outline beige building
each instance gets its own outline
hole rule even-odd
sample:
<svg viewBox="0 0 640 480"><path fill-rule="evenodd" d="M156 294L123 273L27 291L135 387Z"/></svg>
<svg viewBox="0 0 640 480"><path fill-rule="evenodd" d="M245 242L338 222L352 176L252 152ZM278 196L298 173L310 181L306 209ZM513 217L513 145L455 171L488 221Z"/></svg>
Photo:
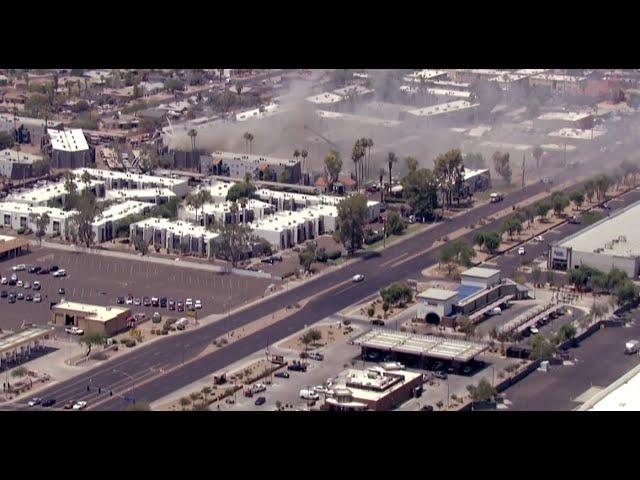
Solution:
<svg viewBox="0 0 640 480"><path fill-rule="evenodd" d="M92 305L70 302L63 302L52 307L51 315L51 323L55 325L66 326L76 326L88 333L99 332L104 333L109 337L129 327L130 325L131 312L130 308Z"/></svg>

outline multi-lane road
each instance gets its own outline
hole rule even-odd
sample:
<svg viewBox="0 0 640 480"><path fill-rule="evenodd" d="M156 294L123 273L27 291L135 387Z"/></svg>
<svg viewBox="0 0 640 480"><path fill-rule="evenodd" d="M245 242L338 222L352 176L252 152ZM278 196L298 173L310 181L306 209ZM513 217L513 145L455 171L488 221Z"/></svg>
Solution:
<svg viewBox="0 0 640 480"><path fill-rule="evenodd" d="M177 336L171 336L139 349L43 391L39 396L55 398L59 404L71 399L85 399L96 409L113 410L127 408L122 395L133 397L138 401L151 402L230 364L287 336L329 316L371 294L392 282L419 276L421 271L437 261L437 250L430 250L435 241L471 223L475 219L492 215L544 191L547 186L540 184L533 184L507 196L503 202L481 206L466 214L441 223L432 228L390 246L381 252L364 254L360 260L312 280L296 288L272 297L232 315L225 319ZM286 306L307 301L303 308L277 323L232 343L220 350L197 357L201 352L216 338ZM575 169L561 172L554 180L558 184L584 173ZM497 229L501 220L480 229L470 230L466 235L469 239L479 231ZM523 259L506 256L504 268L518 265ZM365 274L365 282L355 284L349 282L355 273ZM99 395L96 389L87 392L87 385L90 385L104 387ZM108 396L109 389L115 393L113 397ZM537 255L534 250L526 257ZM579 226L566 226L570 230Z"/></svg>

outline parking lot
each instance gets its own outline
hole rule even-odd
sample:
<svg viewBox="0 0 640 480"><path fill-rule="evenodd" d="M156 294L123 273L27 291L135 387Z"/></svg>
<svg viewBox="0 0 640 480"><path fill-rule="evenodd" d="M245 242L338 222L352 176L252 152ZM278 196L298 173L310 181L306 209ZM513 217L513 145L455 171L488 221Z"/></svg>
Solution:
<svg viewBox="0 0 640 480"><path fill-rule="evenodd" d="M83 253L68 252L34 247L30 253L0 264L0 276L11 277L13 266L18 264L35 265L46 267L56 265L67 272L67 277L55 278L51 275L30 274L26 271L15 272L20 280L41 282L42 303L36 303L19 300L10 305L7 298L0 298L2 313L0 317L0 329L17 329L25 321L45 325L49 319L49 302L58 302L62 298L71 301L102 305L116 305L116 296L153 297L165 297L183 301L187 298L201 300L203 307L198 314L200 318L210 314L221 313L262 296L272 281L266 279L254 278L157 264L134 258L130 260ZM15 286L1 285L0 290L16 293L20 291L25 295L38 293ZM133 313L143 312L150 316L158 307L131 306ZM170 312L165 311L178 317L182 312ZM60 287L64 288L64 294L57 293Z"/></svg>

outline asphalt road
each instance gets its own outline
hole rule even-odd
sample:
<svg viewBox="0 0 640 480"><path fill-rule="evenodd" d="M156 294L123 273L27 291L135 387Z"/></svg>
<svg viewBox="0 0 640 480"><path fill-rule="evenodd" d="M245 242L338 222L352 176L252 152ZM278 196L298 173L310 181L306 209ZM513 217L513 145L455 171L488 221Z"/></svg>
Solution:
<svg viewBox="0 0 640 480"><path fill-rule="evenodd" d="M437 261L437 251L420 254L438 239L470 224L469 214L442 223L431 229L390 247L379 253L370 252L363 255L362 260L308 282L302 286L269 299L220 321L182 335L168 338L134 351L124 357L94 369L42 392L41 397L53 397L60 403L70 399L81 399L89 401L89 408L94 402L105 400L105 393L87 392L88 381L114 391L115 395L96 407L101 410L118 410L126 408L127 404L118 394L123 393L140 401L151 402L230 364L338 311L371 294L390 283L418 276L422 270ZM311 299L301 310L279 322L216 351L189 362L189 359L196 357L215 338L288 305ZM544 184L534 184L507 196L503 202L481 206L471 214L475 218L489 216L545 190ZM581 173L575 170L562 172L554 179L557 185ZM471 230L465 236L470 239L477 231L497 229L502 220L479 229ZM365 274L365 282L353 284L350 280L355 273ZM158 369L165 370L176 367L172 372L161 374ZM523 258L513 258L516 266ZM533 250L528 254L535 255Z"/></svg>

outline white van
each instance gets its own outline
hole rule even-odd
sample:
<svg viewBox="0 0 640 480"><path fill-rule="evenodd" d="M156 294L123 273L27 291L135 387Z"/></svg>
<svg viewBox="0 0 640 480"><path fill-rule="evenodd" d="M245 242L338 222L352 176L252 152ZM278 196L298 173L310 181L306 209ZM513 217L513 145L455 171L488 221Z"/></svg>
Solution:
<svg viewBox="0 0 640 480"><path fill-rule="evenodd" d="M637 353L640 349L640 342L637 340L631 340L626 342L625 347L625 354L632 354Z"/></svg>
<svg viewBox="0 0 640 480"><path fill-rule="evenodd" d="M299 393L300 398L304 399L305 400L317 400L319 399L319 395L313 389L309 390L305 389L301 389Z"/></svg>

